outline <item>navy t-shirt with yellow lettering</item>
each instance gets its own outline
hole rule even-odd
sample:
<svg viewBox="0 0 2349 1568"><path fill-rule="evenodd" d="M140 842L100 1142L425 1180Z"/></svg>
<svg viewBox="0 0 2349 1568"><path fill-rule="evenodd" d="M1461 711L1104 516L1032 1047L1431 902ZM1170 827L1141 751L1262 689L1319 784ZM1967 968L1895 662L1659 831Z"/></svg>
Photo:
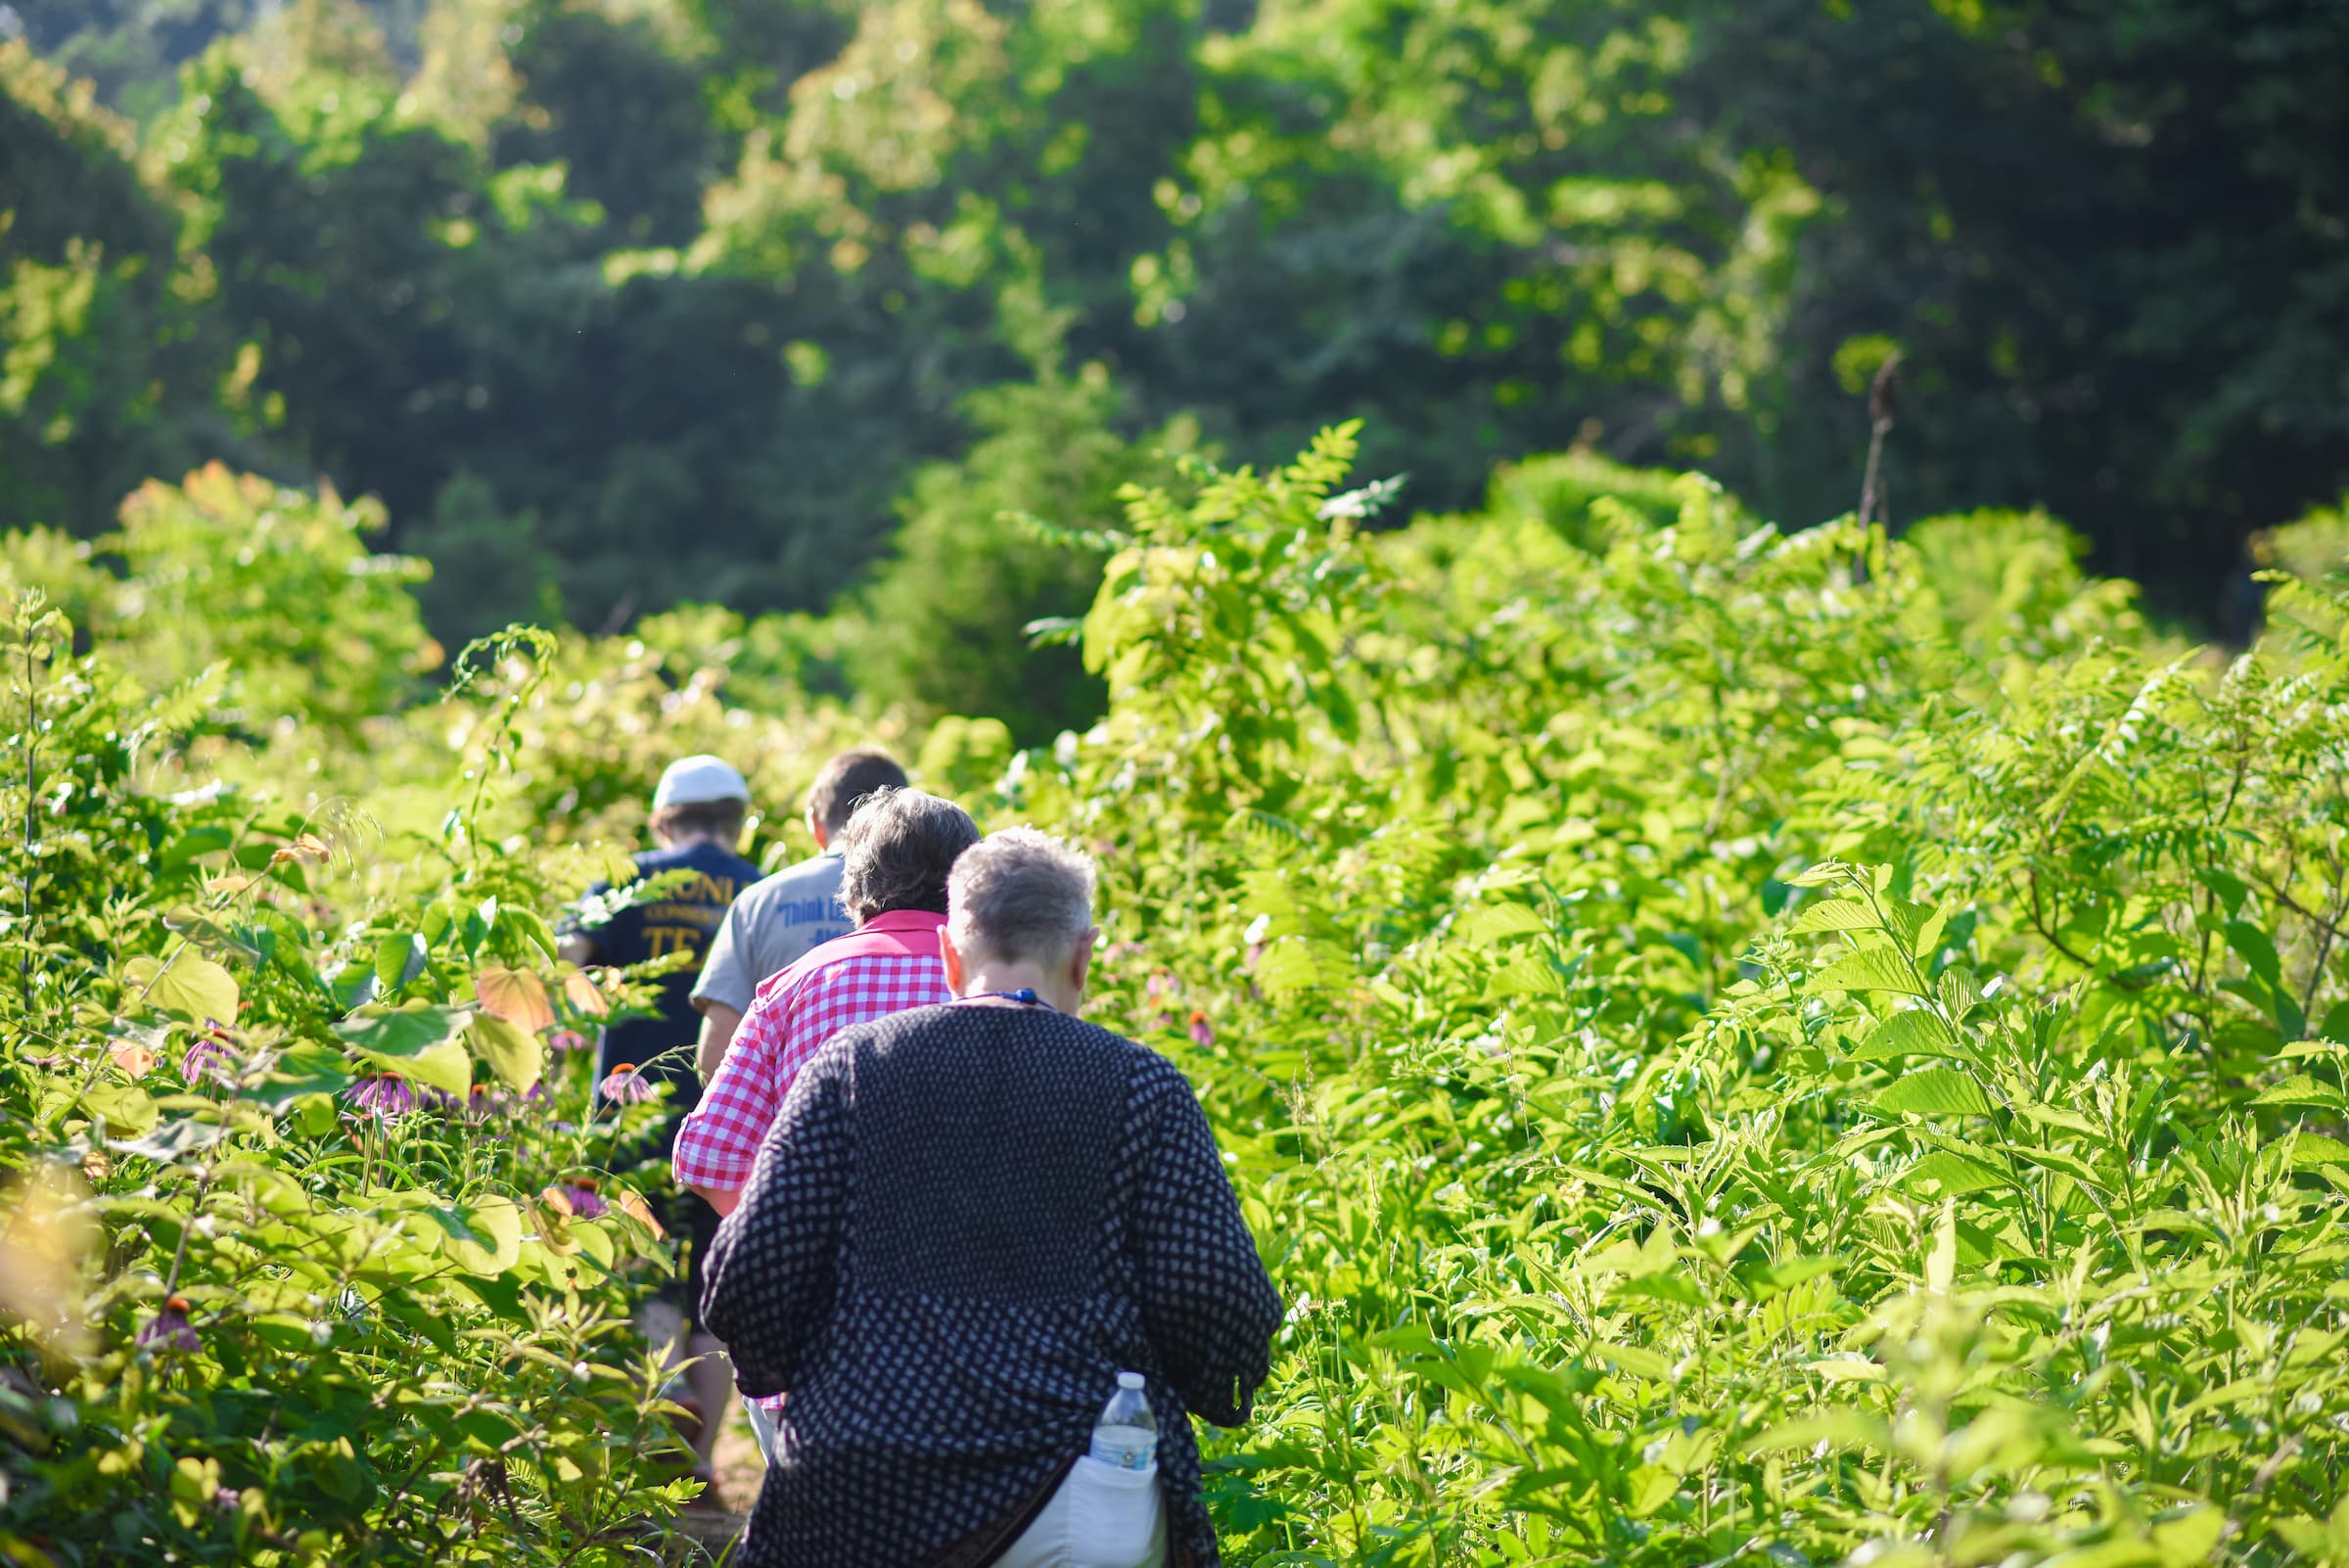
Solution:
<svg viewBox="0 0 2349 1568"><path fill-rule="evenodd" d="M697 1102L701 1084L692 1062L701 1020L689 997L712 939L738 891L760 879L760 868L716 843L702 841L680 847L640 853L633 857L640 879L677 871L690 873L677 888L654 899L618 911L608 923L582 931L596 945L598 962L623 966L682 950L691 961L662 979L660 1011L654 1016L626 1021L606 1030L599 1052L598 1081L622 1063L637 1066L671 1052L655 1072L672 1084L670 1107L679 1114Z"/></svg>

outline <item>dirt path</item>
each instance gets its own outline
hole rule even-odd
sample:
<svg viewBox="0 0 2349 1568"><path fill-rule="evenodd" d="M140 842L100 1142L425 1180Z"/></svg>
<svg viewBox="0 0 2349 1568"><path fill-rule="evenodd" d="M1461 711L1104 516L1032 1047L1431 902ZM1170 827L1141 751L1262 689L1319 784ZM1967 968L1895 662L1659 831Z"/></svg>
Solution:
<svg viewBox="0 0 2349 1568"><path fill-rule="evenodd" d="M677 1522L677 1533L696 1544L709 1561L718 1561L744 1529L763 1477L764 1464L739 1403L733 1403L719 1437L715 1454L717 1481L715 1489L718 1509L698 1510L682 1515Z"/></svg>

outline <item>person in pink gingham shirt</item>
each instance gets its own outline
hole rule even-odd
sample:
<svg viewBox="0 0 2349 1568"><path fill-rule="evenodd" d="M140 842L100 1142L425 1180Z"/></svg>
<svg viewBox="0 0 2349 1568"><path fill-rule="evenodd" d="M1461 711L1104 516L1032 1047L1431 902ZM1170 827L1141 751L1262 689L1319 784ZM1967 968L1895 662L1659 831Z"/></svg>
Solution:
<svg viewBox="0 0 2349 1568"><path fill-rule="evenodd" d="M980 838L976 825L958 807L915 789L879 791L860 804L841 834L845 859L839 898L858 929L822 945L760 985L724 1056L675 1139L672 1161L677 1182L702 1194L722 1216L736 1207L765 1138L801 1067L836 1033L857 1023L950 999L940 955L939 932L945 918L947 877L957 856Z"/></svg>

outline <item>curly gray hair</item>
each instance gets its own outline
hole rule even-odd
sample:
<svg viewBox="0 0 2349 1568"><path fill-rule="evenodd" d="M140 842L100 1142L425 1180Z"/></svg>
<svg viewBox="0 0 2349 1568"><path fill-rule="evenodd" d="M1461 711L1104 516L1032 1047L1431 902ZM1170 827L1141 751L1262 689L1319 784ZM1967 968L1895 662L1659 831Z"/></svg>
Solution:
<svg viewBox="0 0 2349 1568"><path fill-rule="evenodd" d="M949 930L958 948L976 948L1002 959L1050 963L1065 957L1091 926L1091 906L1097 881L1091 858L1059 840L1031 828L1015 827L991 834L960 856L948 882Z"/></svg>
<svg viewBox="0 0 2349 1568"><path fill-rule="evenodd" d="M861 925L881 914L901 910L947 911L947 877L958 856L980 840L977 826L968 813L952 803L912 788L877 790L861 801L842 831L840 843L845 858L839 899L852 920Z"/></svg>

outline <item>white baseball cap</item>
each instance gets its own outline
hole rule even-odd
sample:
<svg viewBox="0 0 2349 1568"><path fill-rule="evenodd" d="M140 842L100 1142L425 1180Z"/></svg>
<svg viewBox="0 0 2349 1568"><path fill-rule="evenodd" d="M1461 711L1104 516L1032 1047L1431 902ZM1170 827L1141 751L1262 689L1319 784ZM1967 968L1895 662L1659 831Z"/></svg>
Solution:
<svg viewBox="0 0 2349 1568"><path fill-rule="evenodd" d="M653 798L654 808L725 801L750 801L751 793L746 780L735 767L715 756L704 754L683 758L671 763L663 773Z"/></svg>

